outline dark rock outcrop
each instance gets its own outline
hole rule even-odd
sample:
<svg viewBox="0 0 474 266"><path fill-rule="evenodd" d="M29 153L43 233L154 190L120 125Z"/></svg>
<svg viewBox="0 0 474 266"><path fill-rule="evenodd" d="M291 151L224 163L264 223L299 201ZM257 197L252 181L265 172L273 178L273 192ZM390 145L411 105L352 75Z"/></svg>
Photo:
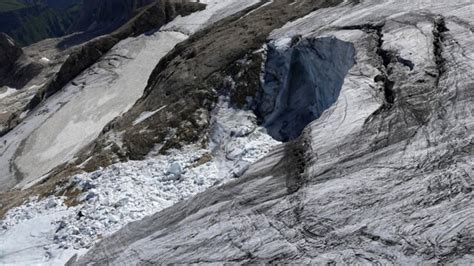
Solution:
<svg viewBox="0 0 474 266"><path fill-rule="evenodd" d="M0 12L0 32L4 32L8 34L20 44L24 46L49 38L58 37L65 35L78 15L80 8L79 0L75 0L68 3L57 3L54 1L38 1L26 5L22 8L5 12Z"/></svg>
<svg viewBox="0 0 474 266"><path fill-rule="evenodd" d="M68 30L68 36L57 45L58 49L66 49L88 41L98 36L109 34L123 25L136 15L148 5L155 1L151 0L118 0L94 1L86 0L81 7L80 13L74 23Z"/></svg>
<svg viewBox="0 0 474 266"><path fill-rule="evenodd" d="M7 35L3 33L0 33L0 69L1 73L3 73L13 65L16 61L23 53L21 47L18 46L12 38ZM1 78L5 75L1 74L0 76Z"/></svg>
<svg viewBox="0 0 474 266"><path fill-rule="evenodd" d="M24 57L22 49L13 39L4 33L0 33L0 86L8 86L14 88L21 88L40 72L42 68L40 64L32 62Z"/></svg>

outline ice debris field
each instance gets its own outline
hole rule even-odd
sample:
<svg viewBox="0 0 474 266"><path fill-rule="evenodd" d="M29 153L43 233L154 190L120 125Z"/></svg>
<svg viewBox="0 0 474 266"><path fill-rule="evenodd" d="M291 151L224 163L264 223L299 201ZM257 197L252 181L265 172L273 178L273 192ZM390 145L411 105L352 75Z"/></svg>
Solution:
<svg viewBox="0 0 474 266"><path fill-rule="evenodd" d="M103 238L115 232L128 223L152 214L203 191L209 187L222 184L243 174L249 165L261 158L279 143L271 138L263 128L257 126L255 116L252 112L233 109L226 100L221 100L212 113L212 128L209 146L204 148L194 145L185 147L179 150L173 150L168 154L151 157L143 161L133 161L115 164L91 173L76 174L63 188L57 188L58 192L65 189L79 192L71 204L70 198L54 196L42 199L34 197L27 203L9 211L4 220L0 221L0 264L10 263L19 264L63 264L76 254L82 254Z"/></svg>

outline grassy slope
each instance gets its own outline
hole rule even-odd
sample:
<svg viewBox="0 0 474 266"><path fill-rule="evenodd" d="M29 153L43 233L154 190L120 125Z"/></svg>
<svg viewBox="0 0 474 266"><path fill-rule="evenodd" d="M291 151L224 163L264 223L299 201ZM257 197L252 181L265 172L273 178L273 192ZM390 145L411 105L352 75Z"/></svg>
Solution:
<svg viewBox="0 0 474 266"><path fill-rule="evenodd" d="M17 0L1 0L0 3L0 12L6 12L15 10L20 9L25 7L27 6L23 3Z"/></svg>
<svg viewBox="0 0 474 266"><path fill-rule="evenodd" d="M22 44L30 44L46 38L62 36L73 22L75 12L67 10L68 11L56 10L47 8L38 16L27 16L22 18L22 27L12 31L12 36Z"/></svg>
<svg viewBox="0 0 474 266"><path fill-rule="evenodd" d="M0 30L6 33L12 37L21 45L26 45L37 42L46 38L57 37L64 35L79 13L81 5L77 4L65 9L57 9L45 7L38 8L39 11L29 12L26 13L20 8L11 12L8 12L11 17L12 14L19 20L19 24L5 25L0 25ZM4 5L6 1L17 1L15 0L0 0L2 4L0 5ZM1 11L0 16L2 16Z"/></svg>

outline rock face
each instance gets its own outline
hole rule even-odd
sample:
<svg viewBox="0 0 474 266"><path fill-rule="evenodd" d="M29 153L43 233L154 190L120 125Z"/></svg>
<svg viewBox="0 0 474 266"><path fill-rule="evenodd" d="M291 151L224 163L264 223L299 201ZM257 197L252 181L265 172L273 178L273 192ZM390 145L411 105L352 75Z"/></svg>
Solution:
<svg viewBox="0 0 474 266"><path fill-rule="evenodd" d="M0 58L1 66L2 70L4 70L11 66L22 54L22 51L20 47L16 44L12 38L5 34L4 33L0 33Z"/></svg>
<svg viewBox="0 0 474 266"><path fill-rule="evenodd" d="M323 85L336 93L318 94L327 98L319 100L325 108L338 97L333 104L305 128L300 137L281 146L250 167L240 179L223 186L214 188L144 219L130 224L102 242L86 254L69 263L76 265L100 264L235 263L360 264L403 264L434 263L471 264L474 260L474 198L473 189L474 142L473 95L474 46L472 1L386 1L369 0L343 3L336 7L317 10L270 33L270 45L301 37L301 47L310 54L304 58L328 58L319 65L305 65L304 71L313 70L318 83L308 81L310 74L294 81L305 89L306 84ZM195 46L195 50L180 48L158 66L161 74L151 79L145 97L136 106L157 106L161 98L146 99L159 93L174 97L166 87L179 78L170 78L173 62L181 62L180 78L193 77L195 70L181 60L198 57L207 50ZM276 1L253 12L260 17L283 1ZM215 43L222 45L210 29L197 37L212 36ZM347 52L331 56L333 51L341 49ZM267 57L266 66L272 66L272 57ZM331 40L334 44L313 46ZM287 47L279 47L279 51L284 55ZM282 70L281 78L292 71ZM203 68L215 65L203 63ZM265 82L263 88L273 85Z"/></svg>
<svg viewBox="0 0 474 266"><path fill-rule="evenodd" d="M21 88L33 78L41 70L41 66L28 61L22 58L23 52L22 48L9 36L3 33L0 33L0 86L7 86L15 88Z"/></svg>
<svg viewBox="0 0 474 266"><path fill-rule="evenodd" d="M25 57L22 49L11 37L4 33L0 33L0 86L8 86L17 89L21 88L40 72L42 68L41 64L33 62Z"/></svg>

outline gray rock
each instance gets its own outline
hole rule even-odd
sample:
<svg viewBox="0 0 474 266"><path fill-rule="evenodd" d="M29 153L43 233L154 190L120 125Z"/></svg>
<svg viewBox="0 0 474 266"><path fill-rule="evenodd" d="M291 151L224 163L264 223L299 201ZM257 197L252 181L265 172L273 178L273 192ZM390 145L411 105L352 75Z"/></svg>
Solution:
<svg viewBox="0 0 474 266"><path fill-rule="evenodd" d="M57 202L53 199L51 199L46 203L45 208L45 209L49 209L53 208L57 206Z"/></svg>
<svg viewBox="0 0 474 266"><path fill-rule="evenodd" d="M88 180L82 180L78 185L79 188L83 191L87 191L96 187L96 186L92 181Z"/></svg>
<svg viewBox="0 0 474 266"><path fill-rule="evenodd" d="M93 192L88 192L86 196L85 197L85 201L88 201L97 197L98 195L97 193Z"/></svg>

